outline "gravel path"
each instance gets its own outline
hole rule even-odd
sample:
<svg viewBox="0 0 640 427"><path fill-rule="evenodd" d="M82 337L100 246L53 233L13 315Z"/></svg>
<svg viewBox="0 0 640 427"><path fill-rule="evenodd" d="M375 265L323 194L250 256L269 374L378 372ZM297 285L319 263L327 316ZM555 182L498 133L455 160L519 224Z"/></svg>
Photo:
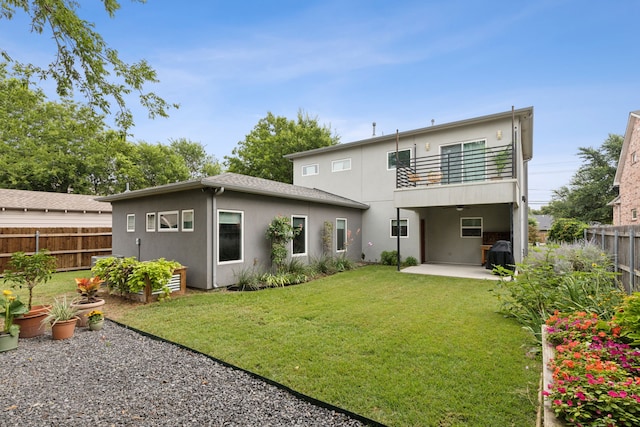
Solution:
<svg viewBox="0 0 640 427"><path fill-rule="evenodd" d="M42 337L20 340L18 349L0 354L0 426L275 426L364 426L363 421L339 412L312 404L244 372L223 365L209 358L172 344L152 339L106 320L103 330L94 332L78 327L73 339L53 341L49 332Z"/></svg>

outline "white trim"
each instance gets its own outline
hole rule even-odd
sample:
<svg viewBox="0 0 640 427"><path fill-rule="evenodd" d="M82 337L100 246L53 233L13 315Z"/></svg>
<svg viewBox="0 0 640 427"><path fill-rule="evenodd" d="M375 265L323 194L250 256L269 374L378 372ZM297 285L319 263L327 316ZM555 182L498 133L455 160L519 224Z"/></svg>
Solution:
<svg viewBox="0 0 640 427"><path fill-rule="evenodd" d="M126 219L126 231L129 232L135 232L135 214L127 214ZM132 223L130 223L130 219L132 219ZM131 228L130 226L131 224Z"/></svg>
<svg viewBox="0 0 640 427"><path fill-rule="evenodd" d="M244 211L233 210L223 209L217 209L216 216L216 233L215 237L216 243L216 250L217 256L216 261L218 265L224 265L242 263L244 262L244 233L245 229L244 222ZM240 259L236 260L220 261L220 248L219 244L220 240L219 238L220 232L220 212L231 213L236 213L240 214Z"/></svg>
<svg viewBox="0 0 640 427"><path fill-rule="evenodd" d="M179 232L179 211L175 210L176 211L170 211L158 212L158 226L157 228L158 232ZM163 221L164 218L169 219L170 214L171 216L175 215L175 227L164 228L162 227L163 223L167 222L167 225L171 225L171 222Z"/></svg>
<svg viewBox="0 0 640 427"><path fill-rule="evenodd" d="M318 175L319 173L319 164L317 163L313 163L315 164L311 164L303 165L301 168L301 175L304 176ZM313 166L314 170L310 173L306 172L307 168L312 168Z"/></svg>
<svg viewBox="0 0 640 427"><path fill-rule="evenodd" d="M401 218L400 220L400 226L401 225L404 220L406 224L407 235L405 236L400 235L400 239L405 239L409 238L409 222L408 218ZM393 239L398 238L392 234L393 228L393 222L398 220L396 219L398 218L391 218L393 219L390 219L389 237ZM398 228L400 229L402 227L401 226Z"/></svg>
<svg viewBox="0 0 640 427"><path fill-rule="evenodd" d="M188 209L186 210L182 210L181 213L181 231L186 232L193 232L195 228L195 220L194 209ZM185 228L185 214L189 214L190 212L191 216L191 227L189 228Z"/></svg>
<svg viewBox="0 0 640 427"><path fill-rule="evenodd" d="M341 159L332 161L332 172L341 172L351 170L352 163L351 158L343 158L345 159ZM340 164L341 162L343 165L347 163L349 165L339 169L336 169L336 165Z"/></svg>
<svg viewBox="0 0 640 427"><path fill-rule="evenodd" d="M304 215L295 215L295 214L291 216L291 225L294 226L294 218L299 218L304 219L304 225L303 229L304 239L304 253L293 253L293 239L291 242L291 257L298 257L307 256L308 254L308 216Z"/></svg>
<svg viewBox="0 0 640 427"><path fill-rule="evenodd" d="M336 252L339 253L343 253L347 251L348 243L347 241L348 237L348 222L346 218L336 218L335 224L336 238L335 243L336 241ZM338 221L344 221L345 226L344 231L344 249L338 249L338 232L339 230L338 225Z"/></svg>
<svg viewBox="0 0 640 427"><path fill-rule="evenodd" d="M146 232L155 232L156 230L156 213L154 212L149 212L151 213L146 213L146 221L145 226ZM151 217L151 222L150 220Z"/></svg>
<svg viewBox="0 0 640 427"><path fill-rule="evenodd" d="M389 162L390 158L389 155L391 154L395 154L395 150L393 150L387 152L385 162L386 160L386 170L389 171L394 171L396 170L396 166L390 167ZM409 161L411 160L412 152L412 148L399 148L398 150L398 154L405 151L409 151Z"/></svg>
<svg viewBox="0 0 640 427"><path fill-rule="evenodd" d="M483 228L483 217L460 217L460 237L464 239L473 238L482 238ZM464 236L463 234L463 230L466 229L478 229L479 227L480 233L478 236ZM480 221L480 226L463 226L463 220L467 220L468 219L475 220L479 219Z"/></svg>

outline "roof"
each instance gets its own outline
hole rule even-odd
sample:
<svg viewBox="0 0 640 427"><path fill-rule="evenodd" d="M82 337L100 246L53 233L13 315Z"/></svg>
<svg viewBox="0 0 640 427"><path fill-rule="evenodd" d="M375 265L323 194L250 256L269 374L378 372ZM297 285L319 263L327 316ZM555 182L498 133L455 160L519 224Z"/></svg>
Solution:
<svg viewBox="0 0 640 427"><path fill-rule="evenodd" d="M533 107L528 107L520 109L453 122L430 126L408 131L398 132L398 137L402 138L442 131L449 129L474 125L512 117L518 117L521 121L521 127L520 131L522 142L523 156L525 160L531 160L533 156ZM284 157L291 160L321 153L341 150L357 146L387 142L396 140L396 134L389 134L383 136L375 137L357 141L325 147L285 155Z"/></svg>
<svg viewBox="0 0 640 427"><path fill-rule="evenodd" d="M545 231L550 230L553 222L553 217L550 215L533 215L534 219L535 218L538 223L538 229L541 231Z"/></svg>
<svg viewBox="0 0 640 427"><path fill-rule="evenodd" d="M26 210L31 211L35 210L48 211L81 212L112 212L111 204L102 202L96 200L97 196L36 191L5 189L0 189L0 208L3 210Z"/></svg>
<svg viewBox="0 0 640 427"><path fill-rule="evenodd" d="M622 177L626 157L628 153L631 141L635 119L640 119L640 110L630 112L621 152L620 155L616 172L613 183L614 187L619 187Z"/></svg>
<svg viewBox="0 0 640 427"><path fill-rule="evenodd" d="M368 209L368 205L317 189L300 186L228 172L222 174L197 180L186 181L138 190L98 198L97 200L108 202L120 201L195 189L209 188L229 190L237 192L306 201L363 209Z"/></svg>

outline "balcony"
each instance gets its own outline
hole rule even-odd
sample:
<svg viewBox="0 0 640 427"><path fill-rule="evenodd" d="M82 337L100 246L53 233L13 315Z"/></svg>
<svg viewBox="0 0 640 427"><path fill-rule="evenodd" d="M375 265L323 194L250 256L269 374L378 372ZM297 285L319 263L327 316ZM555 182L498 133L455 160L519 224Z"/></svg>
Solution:
<svg viewBox="0 0 640 427"><path fill-rule="evenodd" d="M513 202L517 203L520 197L518 184L515 178L511 144L497 147L452 151L434 156L421 157L408 159L404 162L400 159L396 172L396 190L394 194L394 200L396 207L404 208L438 206L507 203Z"/></svg>

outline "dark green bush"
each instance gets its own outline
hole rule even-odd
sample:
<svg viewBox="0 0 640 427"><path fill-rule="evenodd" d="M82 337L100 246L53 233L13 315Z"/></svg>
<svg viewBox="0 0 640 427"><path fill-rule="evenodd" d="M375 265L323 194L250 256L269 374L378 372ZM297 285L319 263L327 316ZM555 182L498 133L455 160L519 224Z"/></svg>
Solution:
<svg viewBox="0 0 640 427"><path fill-rule="evenodd" d="M408 256L402 263L402 265L406 267L411 266L417 266L418 264L418 262L416 258L411 256Z"/></svg>
<svg viewBox="0 0 640 427"><path fill-rule="evenodd" d="M381 264L386 265L393 265L391 266L397 265L397 258L398 254L396 250L392 251L383 251L381 254Z"/></svg>
<svg viewBox="0 0 640 427"><path fill-rule="evenodd" d="M574 219L561 218L554 221L548 235L548 240L558 243L574 243L584 239L584 230L588 228L588 224L578 220Z"/></svg>

